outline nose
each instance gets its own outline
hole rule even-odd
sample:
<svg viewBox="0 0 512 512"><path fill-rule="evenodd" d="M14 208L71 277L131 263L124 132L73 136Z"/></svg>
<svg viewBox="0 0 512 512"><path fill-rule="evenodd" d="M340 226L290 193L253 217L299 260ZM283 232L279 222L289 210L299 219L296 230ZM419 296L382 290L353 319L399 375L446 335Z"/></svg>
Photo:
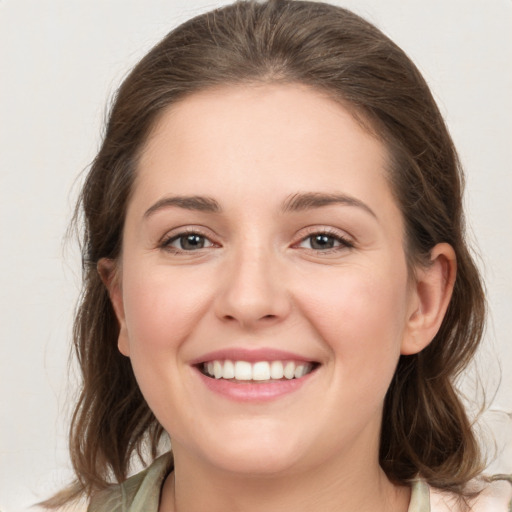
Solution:
<svg viewBox="0 0 512 512"><path fill-rule="evenodd" d="M291 308L291 299L286 286L282 268L278 255L272 254L271 250L253 248L241 252L233 257L219 277L220 283L219 292L216 298L215 311L218 318L225 322L236 324L245 329L253 330L281 322L289 315Z"/></svg>

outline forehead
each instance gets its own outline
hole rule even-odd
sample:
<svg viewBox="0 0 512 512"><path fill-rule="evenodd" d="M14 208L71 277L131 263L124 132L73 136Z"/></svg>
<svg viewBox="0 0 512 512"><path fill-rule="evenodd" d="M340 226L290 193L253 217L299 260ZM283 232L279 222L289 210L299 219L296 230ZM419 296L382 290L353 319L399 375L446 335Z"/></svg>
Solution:
<svg viewBox="0 0 512 512"><path fill-rule="evenodd" d="M270 199L271 195L288 193L294 190L329 192L348 192L363 199L378 192L389 196L389 186L386 179L387 153L385 146L365 129L346 107L323 94L306 86L288 83L287 85L239 85L207 90L190 96L164 111L156 123L141 154L136 187L155 197L167 193L182 194L216 194L240 198L245 193L247 200L258 197Z"/></svg>

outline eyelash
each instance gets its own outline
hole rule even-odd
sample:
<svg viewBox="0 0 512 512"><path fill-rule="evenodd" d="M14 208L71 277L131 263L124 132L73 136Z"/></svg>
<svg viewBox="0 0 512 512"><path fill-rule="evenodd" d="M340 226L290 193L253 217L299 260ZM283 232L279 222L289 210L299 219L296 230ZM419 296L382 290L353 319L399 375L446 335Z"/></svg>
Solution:
<svg viewBox="0 0 512 512"><path fill-rule="evenodd" d="M322 249L304 248L314 253L324 255L329 254L344 250L353 248L355 243L343 236L338 232L334 230L323 228L313 228L307 235L301 238L299 242L294 246L299 246L308 240L312 241L313 237L326 237L334 240L334 243L338 243L338 246Z"/></svg>
<svg viewBox="0 0 512 512"><path fill-rule="evenodd" d="M203 249L207 249L216 245L208 236L195 229L189 229L163 238L159 244L159 248L176 255L197 252ZM308 240L312 241L313 237L325 237L334 240L334 243L338 243L339 245L325 249L318 249L303 247L303 248L316 254L329 254L343 250L354 248L354 243L333 230L325 229L313 229L305 236L300 239L299 242L294 244L293 247L299 247ZM208 241L210 245L207 247L200 247L197 249L186 249L174 247L171 244L183 238L191 236L200 237L204 241Z"/></svg>
<svg viewBox="0 0 512 512"><path fill-rule="evenodd" d="M208 248L216 244L210 240L210 238L196 229L188 229L175 234L164 237L159 244L159 248L165 250L174 254L181 254L197 252L197 250L190 250L174 247L170 244L182 238L193 236L200 237L211 244ZM204 247L200 247L199 250L206 248Z"/></svg>

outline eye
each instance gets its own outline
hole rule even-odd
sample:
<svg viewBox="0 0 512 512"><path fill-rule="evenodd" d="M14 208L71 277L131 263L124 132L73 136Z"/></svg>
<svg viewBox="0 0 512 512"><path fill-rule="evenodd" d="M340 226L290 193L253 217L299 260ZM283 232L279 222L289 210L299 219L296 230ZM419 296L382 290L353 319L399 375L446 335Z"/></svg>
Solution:
<svg viewBox="0 0 512 512"><path fill-rule="evenodd" d="M178 252L186 251L187 252L199 250L205 248L212 247L213 243L205 236L198 233L182 233L163 241L162 245L163 248Z"/></svg>
<svg viewBox="0 0 512 512"><path fill-rule="evenodd" d="M308 236L301 241L298 246L303 248L310 249L317 251L322 251L335 250L339 248L348 248L353 247L353 244L341 236L328 233L318 232L320 233L314 233Z"/></svg>

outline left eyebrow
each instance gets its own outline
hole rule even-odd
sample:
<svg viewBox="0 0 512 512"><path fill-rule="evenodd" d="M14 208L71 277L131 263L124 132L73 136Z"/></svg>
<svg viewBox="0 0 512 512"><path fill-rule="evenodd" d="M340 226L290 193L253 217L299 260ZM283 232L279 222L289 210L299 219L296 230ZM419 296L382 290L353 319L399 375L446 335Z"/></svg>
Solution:
<svg viewBox="0 0 512 512"><path fill-rule="evenodd" d="M373 210L366 204L355 197L344 194L329 194L323 193L309 192L307 193L298 193L294 194L285 200L281 208L284 213L302 211L334 204L339 204L347 206L351 206L361 208L375 218L377 218L377 216Z"/></svg>
<svg viewBox="0 0 512 512"><path fill-rule="evenodd" d="M219 213L222 211L220 206L216 200L212 198L203 196L169 196L158 201L149 208L144 214L144 218L147 218L159 210L170 207L178 207L183 209L207 212L212 213Z"/></svg>

